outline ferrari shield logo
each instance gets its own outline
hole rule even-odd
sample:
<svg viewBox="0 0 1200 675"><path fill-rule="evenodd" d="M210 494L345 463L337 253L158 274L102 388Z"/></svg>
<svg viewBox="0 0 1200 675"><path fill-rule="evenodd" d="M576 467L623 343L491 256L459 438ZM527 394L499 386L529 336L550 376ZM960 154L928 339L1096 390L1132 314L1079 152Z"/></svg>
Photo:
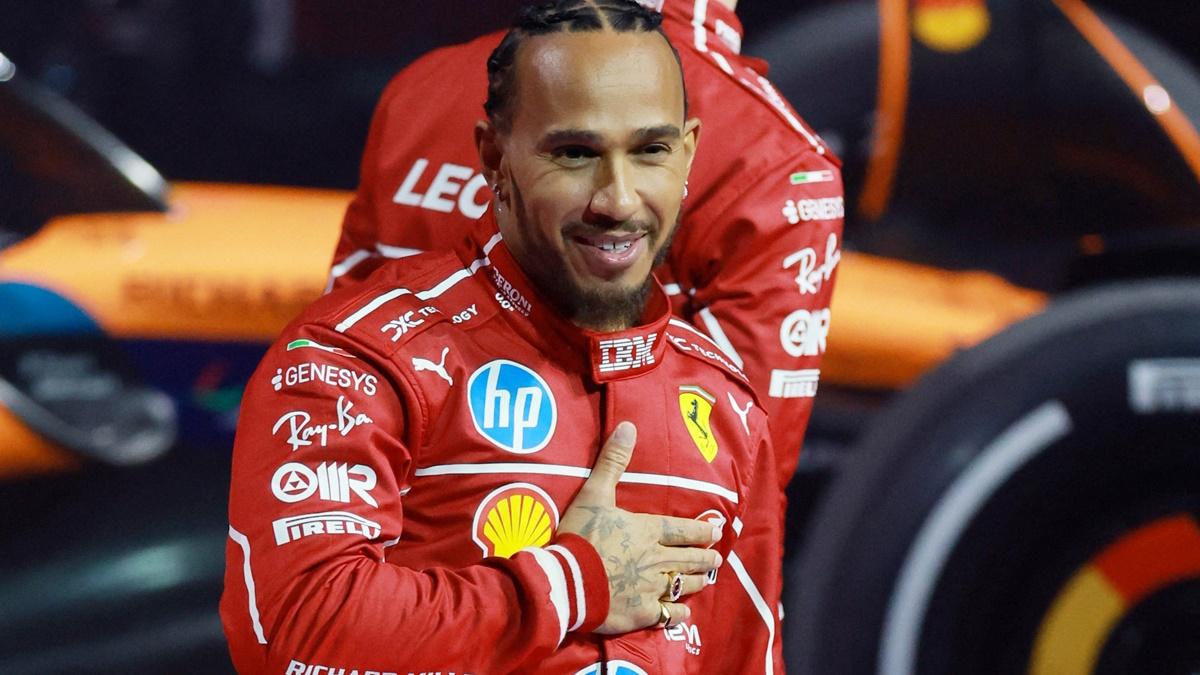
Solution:
<svg viewBox="0 0 1200 675"><path fill-rule="evenodd" d="M684 424L688 432L704 459L710 463L715 459L719 449L717 441L711 429L710 422L710 416L716 398L698 386L681 386L679 397L680 409Z"/></svg>

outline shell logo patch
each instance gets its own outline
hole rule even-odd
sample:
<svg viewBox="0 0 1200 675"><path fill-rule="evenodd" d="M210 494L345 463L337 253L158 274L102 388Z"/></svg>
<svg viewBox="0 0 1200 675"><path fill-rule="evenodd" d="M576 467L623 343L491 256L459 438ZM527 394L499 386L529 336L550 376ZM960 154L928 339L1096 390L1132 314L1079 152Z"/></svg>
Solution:
<svg viewBox="0 0 1200 675"><path fill-rule="evenodd" d="M513 483L494 490L481 502L475 513L472 530L473 541L481 548L484 557L496 556L506 558L527 547L540 547L548 543L556 530L559 522L559 515L556 505L542 489L527 483Z"/></svg>
<svg viewBox="0 0 1200 675"><path fill-rule="evenodd" d="M975 47L985 38L990 29L990 14L985 0L915 0L913 10L913 33L917 39L931 49L944 52L955 53L966 51Z"/></svg>
<svg viewBox="0 0 1200 675"><path fill-rule="evenodd" d="M686 428L697 448L706 461L710 463L714 460L719 450L719 446L710 426L710 417L713 406L716 402L716 398L698 386L688 386L679 387L679 402L681 414Z"/></svg>

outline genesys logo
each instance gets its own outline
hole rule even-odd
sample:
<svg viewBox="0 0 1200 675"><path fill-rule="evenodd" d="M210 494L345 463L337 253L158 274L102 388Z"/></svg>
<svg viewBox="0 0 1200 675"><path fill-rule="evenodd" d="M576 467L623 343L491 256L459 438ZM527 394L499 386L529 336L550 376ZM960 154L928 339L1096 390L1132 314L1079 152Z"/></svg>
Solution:
<svg viewBox="0 0 1200 675"><path fill-rule="evenodd" d="M370 467L360 464L350 465L346 463L326 462L319 464L315 470L304 464L296 462L288 462L278 468L272 477L271 484L272 493L280 501L286 503L298 503L316 495L323 500L350 504L352 495L373 507L378 508L378 503L371 493L377 483L377 473Z"/></svg>
<svg viewBox="0 0 1200 675"><path fill-rule="evenodd" d="M409 169L402 183L392 198L394 203L450 214L456 209L469 219L476 220L484 214L491 197L490 190L486 189L486 179L473 168L446 162L439 167L431 181L427 183L424 178L430 163L427 158L418 158Z"/></svg>
<svg viewBox="0 0 1200 675"><path fill-rule="evenodd" d="M781 212L789 224L797 224L801 222L820 221L829 221L844 218L844 197L829 197L815 199L787 200Z"/></svg>
<svg viewBox="0 0 1200 675"><path fill-rule="evenodd" d="M364 425L373 424L373 420L365 414L352 412L353 402L340 395L335 405L335 418L332 422L312 424L312 417L307 411L288 411L278 418L272 429L272 436L278 435L282 428L287 434L285 442L289 444L293 452L303 447L312 445L314 441L318 442L320 447L327 447L330 431L334 432L340 437L346 437L355 429Z"/></svg>
<svg viewBox="0 0 1200 675"><path fill-rule="evenodd" d="M352 535L361 536L369 540L379 537L381 530L380 524L349 512L337 511L328 511L284 518L273 521L272 525L277 545L281 546L300 539L316 535Z"/></svg>
<svg viewBox="0 0 1200 675"><path fill-rule="evenodd" d="M373 397L377 390L377 378L373 375L359 372L355 370L334 365L310 362L306 362L283 368L278 368L272 382L275 391L280 391L308 383L317 382L345 390L352 389Z"/></svg>
<svg viewBox="0 0 1200 675"><path fill-rule="evenodd" d="M418 671L406 670L395 671L364 669L349 667L308 664L295 660L291 660L285 675L428 675L432 674L443 675L473 675L469 672L461 670L431 669L426 669Z"/></svg>
<svg viewBox="0 0 1200 675"><path fill-rule="evenodd" d="M836 234L832 233L827 238L823 261L819 261L818 253L811 247L803 249L786 257L783 262L783 269L798 268L795 280L801 295L815 294L821 290L824 282L829 281L834 271L842 258Z"/></svg>
<svg viewBox="0 0 1200 675"><path fill-rule="evenodd" d="M491 361L475 371L468 380L468 403L474 427L479 434L495 445L509 452L520 454L529 454L539 451L548 444L556 428L557 408L553 394L544 379L530 368L512 361L500 359Z"/></svg>
<svg viewBox="0 0 1200 675"><path fill-rule="evenodd" d="M780 340L784 349L789 355L797 357L806 356L816 356L825 353L831 314L829 308L811 311L803 309L797 310L784 319L780 328Z"/></svg>
<svg viewBox="0 0 1200 675"><path fill-rule="evenodd" d="M524 548L545 546L556 531L559 521L559 515L556 504L540 487L527 483L513 483L494 490L479 503L473 520L472 537L485 557L495 556L508 558Z"/></svg>

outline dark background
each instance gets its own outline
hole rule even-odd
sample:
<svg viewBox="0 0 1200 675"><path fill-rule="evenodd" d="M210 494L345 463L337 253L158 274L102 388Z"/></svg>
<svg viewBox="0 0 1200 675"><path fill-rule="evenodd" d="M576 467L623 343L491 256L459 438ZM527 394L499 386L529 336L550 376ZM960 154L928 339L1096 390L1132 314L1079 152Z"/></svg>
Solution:
<svg viewBox="0 0 1200 675"><path fill-rule="evenodd" d="M357 165L374 103L390 75L427 49L463 40L505 25L518 3L510 0L207 0L0 0L0 50L16 63L21 74L34 77L81 106L173 180L229 181L351 188L356 184ZM1200 66L1200 12L1194 11L1194 0L1102 0L1092 5L1114 11L1156 34ZM842 0L778 2L743 0L738 10L746 29L746 52L753 55L755 35L765 35L774 23L801 11Z"/></svg>

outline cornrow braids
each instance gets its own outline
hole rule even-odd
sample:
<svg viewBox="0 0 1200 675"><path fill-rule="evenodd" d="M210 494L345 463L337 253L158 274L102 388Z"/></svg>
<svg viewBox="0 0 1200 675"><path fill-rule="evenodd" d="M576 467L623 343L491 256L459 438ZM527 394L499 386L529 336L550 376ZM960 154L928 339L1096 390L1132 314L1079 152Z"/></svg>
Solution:
<svg viewBox="0 0 1200 675"><path fill-rule="evenodd" d="M513 25L487 61L488 83L488 96L483 108L489 119L498 130L505 132L510 130L512 105L516 89L515 59L519 47L528 37L563 32L594 32L599 31L659 33L668 45L679 67L682 81L682 66L679 55L661 28L662 16L633 0L558 0L521 7ZM684 84L685 118L687 111L687 92Z"/></svg>

